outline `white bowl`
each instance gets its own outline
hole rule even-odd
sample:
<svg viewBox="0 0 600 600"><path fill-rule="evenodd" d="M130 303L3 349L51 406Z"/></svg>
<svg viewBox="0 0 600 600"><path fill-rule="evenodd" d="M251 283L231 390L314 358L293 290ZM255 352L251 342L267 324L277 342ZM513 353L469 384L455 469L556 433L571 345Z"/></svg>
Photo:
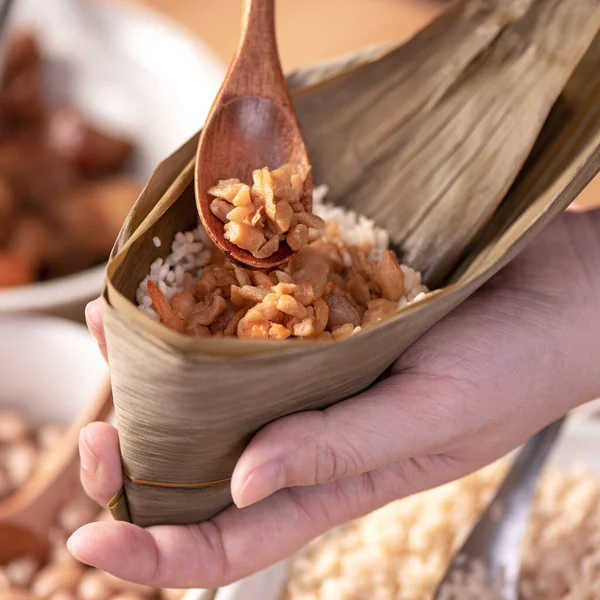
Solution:
<svg viewBox="0 0 600 600"><path fill-rule="evenodd" d="M14 408L21 412L33 423L51 421L66 425L70 424L99 393L108 374L108 369L93 339L84 326L52 317L38 316L0 317L0 408Z"/></svg>
<svg viewBox="0 0 600 600"><path fill-rule="evenodd" d="M159 163L187 140L202 126L224 74L224 67L202 43L175 24L148 10L122 3L109 3L93 0L18 0L11 18L11 27L32 26L38 31L49 64L47 91L50 97L72 99L76 105L97 120L127 132L135 141L139 152L130 172L145 183ZM84 303L100 294L105 269L103 265L71 276L0 291L0 313L40 312L82 319Z"/></svg>
<svg viewBox="0 0 600 600"><path fill-rule="evenodd" d="M600 419L586 416L587 410L574 412L564 429L559 440L550 457L549 463L563 469L567 469L575 467L583 467L600 476ZM186 593L184 600L281 600L284 594L290 566L289 561L283 561L271 567L223 588L219 589L214 596L202 590L191 590ZM589 405L586 409L597 411L600 406L600 400Z"/></svg>

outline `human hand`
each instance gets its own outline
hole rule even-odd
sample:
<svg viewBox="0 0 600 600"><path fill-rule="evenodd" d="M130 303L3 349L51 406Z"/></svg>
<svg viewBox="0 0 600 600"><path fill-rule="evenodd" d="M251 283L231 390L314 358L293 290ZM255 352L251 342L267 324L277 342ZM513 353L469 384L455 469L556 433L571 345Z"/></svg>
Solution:
<svg viewBox="0 0 600 600"><path fill-rule="evenodd" d="M448 482L486 465L524 442L528 437L579 404L600 394L600 370L597 365L597 341L600 337L600 268L600 212L581 215L562 215L530 247L473 296L418 340L394 365L390 376L361 394L322 411L307 412L279 419L258 433L240 458L230 484L237 507L231 507L210 521L199 525L140 528L121 521L88 524L73 534L67 545L76 558L125 579L163 587L216 587L241 578L295 552L315 536L339 524L369 512L393 500ZM83 430L81 438L82 480L88 495L104 505L122 485L117 430L106 424L92 424ZM105 352L100 308L96 302L88 307L88 324Z"/></svg>

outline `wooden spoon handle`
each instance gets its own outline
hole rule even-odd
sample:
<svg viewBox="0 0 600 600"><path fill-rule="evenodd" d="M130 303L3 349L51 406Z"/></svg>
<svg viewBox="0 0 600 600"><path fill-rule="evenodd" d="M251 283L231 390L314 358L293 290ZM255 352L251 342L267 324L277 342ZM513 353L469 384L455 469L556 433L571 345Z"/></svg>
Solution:
<svg viewBox="0 0 600 600"><path fill-rule="evenodd" d="M291 101L282 69L278 51L275 27L275 0L245 0L240 42L226 78L222 91L222 100L227 101L228 97L245 96L260 96L287 106Z"/></svg>

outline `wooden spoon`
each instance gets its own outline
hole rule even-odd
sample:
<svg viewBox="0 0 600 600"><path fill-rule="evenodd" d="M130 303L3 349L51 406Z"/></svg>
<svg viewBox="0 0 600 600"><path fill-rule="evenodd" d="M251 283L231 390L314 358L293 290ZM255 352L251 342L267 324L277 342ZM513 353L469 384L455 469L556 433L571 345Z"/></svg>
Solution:
<svg viewBox="0 0 600 600"><path fill-rule="evenodd" d="M94 401L88 405L71 425L55 449L26 483L14 493L0 503L0 565L8 562L15 558L26 555L36 557L42 562L46 560L49 552L48 532L55 523L58 513L67 501L77 485L79 474L79 464L78 443L80 430L93 421L104 420L110 415L113 405L110 382L107 381Z"/></svg>
<svg viewBox="0 0 600 600"><path fill-rule="evenodd" d="M240 42L223 84L213 104L200 138L197 152L195 178L197 206L204 227L216 245L229 257L238 262L254 268L267 269L289 261L295 253L283 242L277 252L265 259L257 259L249 252L238 247L224 238L224 224L210 210L211 198L206 191L220 180L235 178L250 184L253 170L265 167L274 169L286 163L309 164L308 153L282 70L278 54L275 31L274 0L246 0ZM312 178L310 174L305 183L302 202L306 211L312 211Z"/></svg>

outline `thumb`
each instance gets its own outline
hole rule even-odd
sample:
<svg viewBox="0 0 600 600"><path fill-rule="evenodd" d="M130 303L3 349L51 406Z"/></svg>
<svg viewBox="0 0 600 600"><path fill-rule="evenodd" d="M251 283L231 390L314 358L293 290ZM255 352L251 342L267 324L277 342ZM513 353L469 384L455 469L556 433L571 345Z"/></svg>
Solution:
<svg viewBox="0 0 600 600"><path fill-rule="evenodd" d="M444 432L440 432L439 412L423 410L424 382L418 378L405 378L399 375L390 377L366 392L323 411L312 411L284 417L268 425L255 436L236 465L232 478L231 488L234 501L238 507L244 507L263 499L282 488L329 483L342 478L371 471L389 463L413 456L425 455L445 438ZM430 382L428 396L432 392Z"/></svg>

